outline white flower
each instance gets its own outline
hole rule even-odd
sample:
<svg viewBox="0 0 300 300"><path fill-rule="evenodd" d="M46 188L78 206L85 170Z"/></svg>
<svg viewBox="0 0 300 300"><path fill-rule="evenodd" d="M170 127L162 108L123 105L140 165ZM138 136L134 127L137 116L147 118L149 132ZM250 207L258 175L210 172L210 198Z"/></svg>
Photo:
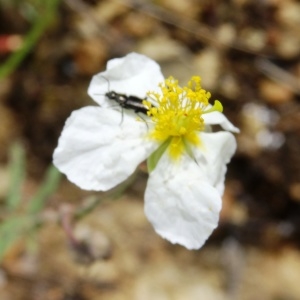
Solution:
<svg viewBox="0 0 300 300"><path fill-rule="evenodd" d="M222 105L216 100L214 107L208 103L210 94L201 88L199 77L192 77L188 87L181 88L173 78L165 80L157 63L143 55L132 53L122 58L110 60L105 71L94 76L87 93L101 106L90 106L74 111L67 121L54 154L54 163L60 171L66 174L68 179L83 189L100 191L105 191L117 185L130 176L141 162L147 159L150 173L145 195L145 214L152 224L157 233L171 242L180 244L189 249L196 249L200 248L218 224L226 170L226 165L235 151L236 145L234 136L228 131L211 132L211 126L216 124L229 131L238 132L237 128L233 126L221 112ZM134 111L122 108L104 95L109 91L136 96L148 100L143 102L148 109L148 116L143 115L139 121Z"/></svg>

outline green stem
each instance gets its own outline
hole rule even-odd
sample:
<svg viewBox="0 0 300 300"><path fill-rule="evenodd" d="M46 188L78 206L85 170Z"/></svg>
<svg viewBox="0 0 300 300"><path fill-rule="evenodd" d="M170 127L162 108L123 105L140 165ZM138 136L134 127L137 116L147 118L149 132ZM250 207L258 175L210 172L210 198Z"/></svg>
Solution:
<svg viewBox="0 0 300 300"><path fill-rule="evenodd" d="M136 179L137 172L136 172L131 176L124 182L118 186L114 189L108 192L104 195L102 197L96 196L95 195L90 197L87 205L78 209L74 214L74 220L77 221L81 219L87 215L91 212L102 202L108 199L116 199L120 197L128 187L132 185L132 184Z"/></svg>
<svg viewBox="0 0 300 300"><path fill-rule="evenodd" d="M55 15L60 0L45 0L44 4L45 4L44 10L37 19L33 26L29 32L24 39L22 47L18 50L12 54L10 56L0 68L0 79L9 76L19 65L34 46L49 24L52 20Z"/></svg>

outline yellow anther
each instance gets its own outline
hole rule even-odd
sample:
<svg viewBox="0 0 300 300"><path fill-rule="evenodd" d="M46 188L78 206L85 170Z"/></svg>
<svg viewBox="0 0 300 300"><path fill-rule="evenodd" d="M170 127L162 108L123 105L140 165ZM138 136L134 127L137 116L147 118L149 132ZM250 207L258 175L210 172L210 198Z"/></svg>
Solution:
<svg viewBox="0 0 300 300"><path fill-rule="evenodd" d="M210 93L201 88L201 78L198 76L193 76L188 83L186 87L180 87L177 80L172 77L167 78L163 83L159 84L161 93L154 92L150 92L146 95L156 104L153 106L150 101L144 101L144 105L149 109L148 113L154 125L154 129L150 133L150 137L158 141L163 142L170 138L169 151L170 156L176 159L181 155L186 147L187 142L194 146L200 146L201 142L199 138L198 132L203 131L205 127L204 121L201 115L215 111L222 111L222 104L216 100L214 106L208 108L209 103Z"/></svg>

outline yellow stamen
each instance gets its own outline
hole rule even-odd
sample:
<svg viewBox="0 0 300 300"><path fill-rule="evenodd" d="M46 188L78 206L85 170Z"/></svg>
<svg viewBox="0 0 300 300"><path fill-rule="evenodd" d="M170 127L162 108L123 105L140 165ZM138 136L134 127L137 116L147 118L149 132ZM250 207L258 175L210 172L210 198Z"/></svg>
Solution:
<svg viewBox="0 0 300 300"><path fill-rule="evenodd" d="M147 97L156 103L154 107L151 102L146 100L142 103L149 109L148 114L154 124L154 128L149 137L161 142L171 139L168 147L170 156L175 159L179 158L181 154L185 151L185 147L186 143L196 146L200 146L201 142L197 133L204 130L205 126L202 114L214 111L222 111L222 106L220 102L216 100L214 106L208 108L209 103L210 93L201 88L201 79L197 76L193 76L186 87L180 87L177 80L172 77L167 78L164 82L160 84L161 93L149 92Z"/></svg>

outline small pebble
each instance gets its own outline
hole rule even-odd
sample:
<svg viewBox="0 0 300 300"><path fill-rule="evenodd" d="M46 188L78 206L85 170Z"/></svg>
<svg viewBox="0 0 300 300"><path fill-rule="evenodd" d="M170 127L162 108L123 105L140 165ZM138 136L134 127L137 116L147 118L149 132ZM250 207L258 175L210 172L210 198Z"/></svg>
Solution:
<svg viewBox="0 0 300 300"><path fill-rule="evenodd" d="M259 82L260 93L262 97L267 103L276 104L285 103L290 101L293 100L293 93L288 87L275 82L268 79L264 79Z"/></svg>

